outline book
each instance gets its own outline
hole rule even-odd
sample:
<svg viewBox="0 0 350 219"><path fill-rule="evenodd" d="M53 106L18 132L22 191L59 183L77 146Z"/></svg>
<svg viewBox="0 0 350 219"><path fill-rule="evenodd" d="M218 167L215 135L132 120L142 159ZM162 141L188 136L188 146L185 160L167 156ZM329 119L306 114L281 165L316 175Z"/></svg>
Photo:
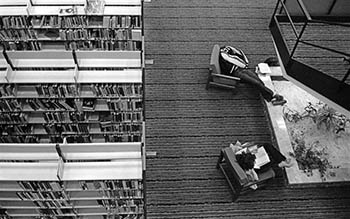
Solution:
<svg viewBox="0 0 350 219"><path fill-rule="evenodd" d="M265 74L270 74L272 73L270 67L269 68L268 64L264 63L259 63L256 70L258 72L256 73Z"/></svg>
<svg viewBox="0 0 350 219"><path fill-rule="evenodd" d="M269 156L268 155L264 147L259 147L258 149L257 147L257 152L255 154L256 158L254 168L257 169L261 169L259 168L266 164L270 162Z"/></svg>

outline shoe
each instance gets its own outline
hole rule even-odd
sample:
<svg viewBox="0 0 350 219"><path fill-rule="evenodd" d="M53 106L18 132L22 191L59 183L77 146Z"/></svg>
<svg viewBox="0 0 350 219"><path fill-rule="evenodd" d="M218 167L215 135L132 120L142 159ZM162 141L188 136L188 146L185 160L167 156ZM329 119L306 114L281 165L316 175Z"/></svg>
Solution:
<svg viewBox="0 0 350 219"><path fill-rule="evenodd" d="M283 99L281 100L272 100L271 102L274 106L279 105L285 105L283 104L287 103L287 101Z"/></svg>
<svg viewBox="0 0 350 219"><path fill-rule="evenodd" d="M258 186L255 184L254 184L249 187L252 188L250 189L257 190Z"/></svg>
<svg viewBox="0 0 350 219"><path fill-rule="evenodd" d="M294 165L291 160L292 159L288 158L286 160L279 163L278 166L280 167L284 167L288 168L293 166Z"/></svg>
<svg viewBox="0 0 350 219"><path fill-rule="evenodd" d="M280 101L284 99L284 97L278 94L275 94L272 98L272 100L275 100Z"/></svg>

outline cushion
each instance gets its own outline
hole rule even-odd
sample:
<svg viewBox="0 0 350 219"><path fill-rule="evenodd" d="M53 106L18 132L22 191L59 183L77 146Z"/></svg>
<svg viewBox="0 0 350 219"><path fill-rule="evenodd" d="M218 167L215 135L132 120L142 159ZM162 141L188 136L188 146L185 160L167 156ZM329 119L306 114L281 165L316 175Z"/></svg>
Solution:
<svg viewBox="0 0 350 219"><path fill-rule="evenodd" d="M219 63L220 46L217 44L216 43L213 47L211 55L210 63L210 67L213 69L213 73L221 74L221 71Z"/></svg>

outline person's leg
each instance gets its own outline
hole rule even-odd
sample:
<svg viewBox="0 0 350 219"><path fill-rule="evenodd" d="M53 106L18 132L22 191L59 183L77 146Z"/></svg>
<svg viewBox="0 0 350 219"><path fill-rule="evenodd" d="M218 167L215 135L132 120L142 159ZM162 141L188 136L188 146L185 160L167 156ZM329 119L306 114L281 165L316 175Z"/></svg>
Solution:
<svg viewBox="0 0 350 219"><path fill-rule="evenodd" d="M235 76L240 78L243 82L249 83L256 87L261 93L265 100L266 99L267 101L271 101L273 97L274 93L274 92L267 87L265 85L257 75L253 72L249 70L245 69L242 69L235 72Z"/></svg>
<svg viewBox="0 0 350 219"><path fill-rule="evenodd" d="M262 145L266 151L269 156L270 160L273 165L276 164L280 167L288 167L292 166L292 164L290 158L286 158L282 153L270 144L268 143L264 143L266 144L262 144Z"/></svg>
<svg viewBox="0 0 350 219"><path fill-rule="evenodd" d="M263 146L270 158L272 158L272 160L278 164L279 163L286 160L286 157L279 151L273 146L272 145L268 143L265 143L260 146Z"/></svg>

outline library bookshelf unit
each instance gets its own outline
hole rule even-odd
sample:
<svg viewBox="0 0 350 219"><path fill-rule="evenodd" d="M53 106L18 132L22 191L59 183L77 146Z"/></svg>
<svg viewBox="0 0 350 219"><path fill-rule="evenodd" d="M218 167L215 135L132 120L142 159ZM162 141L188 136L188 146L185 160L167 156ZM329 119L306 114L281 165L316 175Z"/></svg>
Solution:
<svg viewBox="0 0 350 219"><path fill-rule="evenodd" d="M141 142L130 142L126 143L93 143L71 144L67 143L57 144L0 144L0 166L1 170L0 179L0 211L3 218L144 218L144 196L142 176L143 170L142 146Z"/></svg>
<svg viewBox="0 0 350 219"><path fill-rule="evenodd" d="M0 55L0 218L145 218L145 141L144 100L144 67L143 0L0 0L0 39L2 52Z"/></svg>

